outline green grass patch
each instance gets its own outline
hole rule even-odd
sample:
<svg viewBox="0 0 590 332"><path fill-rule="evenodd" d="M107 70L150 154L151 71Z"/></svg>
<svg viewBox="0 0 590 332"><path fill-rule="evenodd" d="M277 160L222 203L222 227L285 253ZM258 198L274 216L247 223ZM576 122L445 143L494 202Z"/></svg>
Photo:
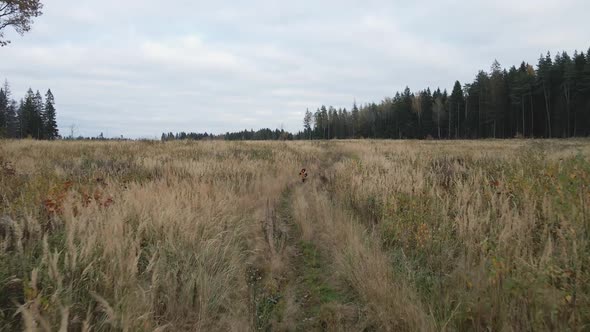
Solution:
<svg viewBox="0 0 590 332"><path fill-rule="evenodd" d="M343 303L347 302L348 298L345 294L338 290L330 284L329 275L330 277L329 265L323 258L317 248L312 243L304 241L300 241L301 255L301 277L299 289L299 298L302 299L304 317L320 318L323 306L332 303ZM313 323L320 323L316 319Z"/></svg>

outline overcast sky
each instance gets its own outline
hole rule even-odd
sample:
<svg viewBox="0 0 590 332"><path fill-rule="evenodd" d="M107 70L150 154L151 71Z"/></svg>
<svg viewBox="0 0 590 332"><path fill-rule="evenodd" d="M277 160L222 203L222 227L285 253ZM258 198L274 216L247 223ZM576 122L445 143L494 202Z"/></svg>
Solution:
<svg viewBox="0 0 590 332"><path fill-rule="evenodd" d="M323 104L350 108L354 100L360 103L377 102L408 85L413 91L430 87L451 88L455 80L471 81L479 69L488 70L494 58L507 67L523 60L536 64L540 53L561 51L586 50L590 47L590 0L529 0L347 1L271 1L253 0L241 2L173 0L43 0L45 13L35 21L32 31L22 38L9 31L12 44L0 49L0 79L8 78L15 96L21 97L29 87L44 92L50 87L55 95L60 133L68 135L73 124L78 135L94 136L102 132L107 136L158 137L164 131L205 131L217 133L247 128L280 127L293 131L301 130L303 114L307 108L314 110Z"/></svg>

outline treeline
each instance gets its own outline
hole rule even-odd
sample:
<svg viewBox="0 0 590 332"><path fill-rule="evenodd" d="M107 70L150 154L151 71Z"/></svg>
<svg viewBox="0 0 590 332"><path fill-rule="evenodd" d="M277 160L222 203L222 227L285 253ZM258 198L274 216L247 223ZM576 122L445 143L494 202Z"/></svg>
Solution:
<svg viewBox="0 0 590 332"><path fill-rule="evenodd" d="M472 82L464 85L457 80L450 95L445 91L427 89L411 93L409 88L391 98L387 98L378 104L373 103L357 107L356 103L351 110L323 106L314 112L306 111L304 119L304 131L297 134L295 138L318 139L345 138L459 138L566 137L590 135L590 49L587 54L575 52L571 57L565 52L557 54L553 59L549 53L540 57L536 69L525 61L518 67L513 66L507 70L502 68L496 60L492 65L490 72L480 71Z"/></svg>
<svg viewBox="0 0 590 332"><path fill-rule="evenodd" d="M223 136L225 140L290 140L294 139L293 134L283 130L275 129L274 131L268 128L264 128L257 131L250 130L246 130L238 132L227 133Z"/></svg>
<svg viewBox="0 0 590 332"><path fill-rule="evenodd" d="M46 139L50 140L59 138L59 134L56 121L56 113L54 97L50 89L46 92L44 101L40 92L29 89L24 97L18 102L12 98L10 87L7 81L0 89L0 138L25 138Z"/></svg>
<svg viewBox="0 0 590 332"><path fill-rule="evenodd" d="M292 140L300 137L296 137L292 134L282 129L278 129L272 130L268 128L264 128L257 131L252 130L245 130L237 132L227 132L224 134L216 135L205 133L192 133L181 132L175 134L171 132L162 134L161 139L162 141L181 140L202 140L206 139L213 140L213 139L220 140Z"/></svg>
<svg viewBox="0 0 590 332"><path fill-rule="evenodd" d="M162 133L161 139L162 141L181 140L198 140L214 138L214 136L207 133L196 133L192 132L188 133L184 132L177 133L175 134L171 132L167 133Z"/></svg>

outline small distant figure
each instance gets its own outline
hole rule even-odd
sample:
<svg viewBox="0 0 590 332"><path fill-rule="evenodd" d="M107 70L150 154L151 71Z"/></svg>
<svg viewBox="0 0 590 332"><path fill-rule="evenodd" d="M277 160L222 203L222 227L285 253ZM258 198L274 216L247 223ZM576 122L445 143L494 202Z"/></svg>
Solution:
<svg viewBox="0 0 590 332"><path fill-rule="evenodd" d="M308 175L308 174L305 168L301 169L301 170L299 174L303 183L305 182Z"/></svg>

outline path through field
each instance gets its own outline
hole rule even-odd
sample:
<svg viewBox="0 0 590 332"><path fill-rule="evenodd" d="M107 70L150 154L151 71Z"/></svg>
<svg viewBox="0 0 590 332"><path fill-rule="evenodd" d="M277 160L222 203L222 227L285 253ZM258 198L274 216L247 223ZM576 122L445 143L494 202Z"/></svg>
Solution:
<svg viewBox="0 0 590 332"><path fill-rule="evenodd" d="M397 296L412 297L397 287L390 269L386 253L382 251L377 236L335 200L331 193L334 168L356 156L342 151L335 152L324 146L319 158L310 165L305 165L310 173L309 180L304 183L297 182L289 183L284 190L278 204L269 211L265 229L269 244L269 250L287 267L284 273L276 278L277 290L267 293L255 288L255 329L260 330L335 331L352 330L390 330L409 329L414 326L430 327L427 318L415 314L421 310L399 300Z"/></svg>

